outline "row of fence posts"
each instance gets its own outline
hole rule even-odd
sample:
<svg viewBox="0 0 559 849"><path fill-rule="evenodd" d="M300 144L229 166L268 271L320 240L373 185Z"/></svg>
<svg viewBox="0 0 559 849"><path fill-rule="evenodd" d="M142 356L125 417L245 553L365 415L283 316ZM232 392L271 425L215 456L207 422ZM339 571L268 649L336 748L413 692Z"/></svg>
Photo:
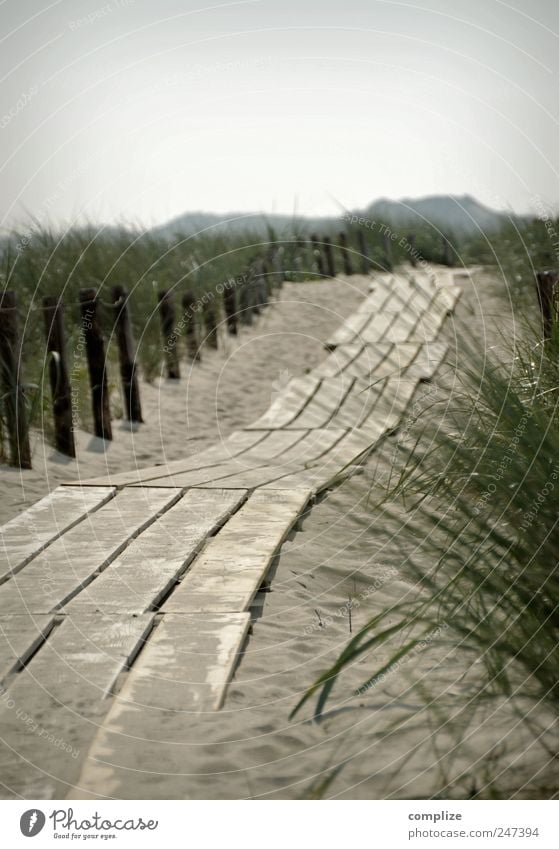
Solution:
<svg viewBox="0 0 559 849"><path fill-rule="evenodd" d="M6 290L0 294L0 388L10 464L25 469L32 468L25 386L22 376L22 355L23 341L19 331L17 295L13 290ZM72 391L65 333L65 305L59 296L45 296L42 302L45 335L46 363L51 392L55 447L61 453L72 458L76 456ZM107 373L106 342L102 327L100 293L94 288L81 288L79 292L79 308L89 380L94 434L102 439L112 440L112 432ZM237 336L239 323L248 325L268 304L273 290L283 285L284 277L281 246L268 258L254 261L246 274L221 286L225 331ZM111 336L116 340L125 419L133 423L143 422L136 357L136 346L133 333L128 293L121 285L112 288L112 302L108 305L112 312ZM165 374L168 379L180 380L180 367L176 328L175 294L171 289L158 292L158 307L165 360ZM182 297L182 326L189 358L194 362L201 360L201 347L196 316L197 297L188 290ZM200 297L205 346L217 349L221 310L213 293L205 292Z"/></svg>
<svg viewBox="0 0 559 849"><path fill-rule="evenodd" d="M31 468L31 456L24 384L22 378L22 341L18 330L16 293L7 289L0 296L0 380L5 423L8 439L10 464L22 468ZM42 304L46 342L47 366L51 392L55 447L59 452L72 458L76 456L71 383L66 350L64 318L65 306L59 297L46 296ZM231 335L238 334L238 323L249 325L267 305L272 291L283 284L285 277L283 262L284 248L280 246L254 261L246 274L234 281L228 281L221 287L225 329ZM107 440L112 440L105 343L101 320L99 292L93 288L82 288L79 293L79 304L88 370L95 436ZM136 359L136 347L131 323L128 293L121 285L112 288L113 334L117 345L125 419L131 422L143 422ZM297 244L302 249L311 248L314 269L319 276L335 277L337 273L336 251L344 274L369 273L372 267L364 234L357 230L357 250L351 250L345 231L340 233L336 244L327 236L320 238L315 234ZM177 326L174 290L163 290L158 293L158 306L165 359L165 372L168 379L180 380L180 361L175 330ZM182 329L189 359L195 363L202 357L196 317L196 296L188 290L182 297ZM201 296L205 346L218 348L219 309L215 297ZM392 267L391 241L385 242L386 266ZM408 238L414 246L414 235Z"/></svg>

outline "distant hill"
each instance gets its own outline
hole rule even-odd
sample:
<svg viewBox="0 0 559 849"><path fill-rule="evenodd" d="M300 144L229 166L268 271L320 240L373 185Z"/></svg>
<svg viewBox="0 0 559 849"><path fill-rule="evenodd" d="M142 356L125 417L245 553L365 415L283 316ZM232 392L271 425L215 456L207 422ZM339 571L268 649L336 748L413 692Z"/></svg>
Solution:
<svg viewBox="0 0 559 849"><path fill-rule="evenodd" d="M404 199L397 201L381 199L372 203L364 210L356 210L352 213L397 226L429 223L443 231L459 235L469 235L480 231L489 232L497 229L511 217L507 214L487 208L469 195L460 196L440 195L414 199ZM309 232L344 228L343 215L336 217L306 218L301 216L255 213L216 214L203 212L191 212L182 215L154 229L154 232L173 237L179 234L188 236L209 229L213 230L224 228L233 233L251 230L257 235L266 235L269 225L277 232Z"/></svg>
<svg viewBox="0 0 559 849"><path fill-rule="evenodd" d="M366 210L367 215L389 224L413 226L414 223L421 224L430 223L445 232L449 231L457 235L469 235L481 231L488 232L494 231L511 219L509 215L488 208L469 195L458 196L444 195L436 195L417 199L404 199L397 201L382 199L373 202Z"/></svg>
<svg viewBox="0 0 559 849"><path fill-rule="evenodd" d="M215 231L223 228L232 233L251 231L260 236L265 236L268 232L268 228L272 227L276 233L288 232L307 232L315 229L330 228L335 224L337 219L325 217L319 218L309 218L287 215L243 212L220 214L201 212L193 212L183 214L162 225L154 228L154 232L172 237L178 235L190 235L207 231Z"/></svg>

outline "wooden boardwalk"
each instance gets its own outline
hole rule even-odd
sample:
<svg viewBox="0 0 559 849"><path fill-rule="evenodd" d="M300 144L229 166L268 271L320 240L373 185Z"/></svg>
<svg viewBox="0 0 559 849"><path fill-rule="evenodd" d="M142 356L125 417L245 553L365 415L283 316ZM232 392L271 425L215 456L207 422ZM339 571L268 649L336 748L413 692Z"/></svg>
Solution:
<svg viewBox="0 0 559 849"><path fill-rule="evenodd" d="M446 345L437 340L446 316L452 312L460 294L451 270L443 270L434 278L420 271L374 275L369 296L326 344L328 355L310 374L290 380L263 416L219 445L184 460L63 486L0 529L0 682L1 772L6 792L32 798L82 795L80 788L110 786L111 767L103 764L117 736L125 763L126 749L157 727L164 732L166 716L218 710L250 627L250 608L282 544L315 497L354 472L386 434L397 428L420 381L431 379L446 354Z"/></svg>

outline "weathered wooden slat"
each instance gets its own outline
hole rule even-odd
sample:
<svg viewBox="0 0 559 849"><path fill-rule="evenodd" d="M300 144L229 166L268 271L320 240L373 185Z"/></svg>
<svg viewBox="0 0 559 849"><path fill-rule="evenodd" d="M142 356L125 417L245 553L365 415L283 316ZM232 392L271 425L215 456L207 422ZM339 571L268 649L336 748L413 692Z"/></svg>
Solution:
<svg viewBox="0 0 559 849"><path fill-rule="evenodd" d="M0 615L12 612L43 613L58 608L112 561L132 539L147 527L179 497L181 491L172 489L153 489L127 488L118 494L107 504L96 511L53 543L30 562L22 571L0 586Z"/></svg>
<svg viewBox="0 0 559 849"><path fill-rule="evenodd" d="M64 613L79 615L84 611L108 614L140 614L154 608L165 594L170 590L181 573L196 555L207 537L218 529L241 503L246 494L242 491L210 490L190 490L137 538L91 583L64 607Z"/></svg>
<svg viewBox="0 0 559 849"><path fill-rule="evenodd" d="M375 315L364 329L359 335L358 341L362 344L375 344L384 341L387 337L388 332L390 328L394 323L397 317L397 313L390 313L382 312Z"/></svg>
<svg viewBox="0 0 559 849"><path fill-rule="evenodd" d="M384 311L392 300L394 291L391 285L381 284L375 284L369 289L370 295L362 301L357 310L357 313L367 313L372 316L378 312Z"/></svg>
<svg viewBox="0 0 559 849"><path fill-rule="evenodd" d="M415 359L421 346L417 343L378 343L374 345L364 345L360 355L348 368L349 373L362 380L370 379L370 380L396 376L407 368Z"/></svg>
<svg viewBox="0 0 559 849"><path fill-rule="evenodd" d="M334 377L345 371L360 354L362 347L358 342L353 344L343 345L337 346L335 350L327 356L325 360L311 372L314 376L321 379Z"/></svg>
<svg viewBox="0 0 559 849"><path fill-rule="evenodd" d="M287 386L275 399L267 412L255 422L247 426L246 430L280 428L288 425L304 408L316 391L320 383L319 379L309 374L304 377L292 379Z"/></svg>
<svg viewBox="0 0 559 849"><path fill-rule="evenodd" d="M142 645L152 625L152 614L137 617L115 618L99 616L81 616L75 620L67 617L54 630L26 667L9 682L9 688L0 702L2 782L22 798L62 798L78 777L80 765L111 703L106 697L123 669L129 664Z"/></svg>
<svg viewBox="0 0 559 849"><path fill-rule="evenodd" d="M355 313L348 317L342 325L324 345L329 350L334 350L340 345L352 343L359 337L369 322L371 317L369 312Z"/></svg>
<svg viewBox="0 0 559 849"><path fill-rule="evenodd" d="M243 462L248 460L248 465L255 463L262 463L268 461L272 461L284 455L286 451L291 450L303 438L303 434L291 431L275 430L271 430L263 440L243 454Z"/></svg>
<svg viewBox="0 0 559 849"><path fill-rule="evenodd" d="M246 613L200 615L166 614L155 630L142 654L127 676L121 692L117 694L111 709L90 748L75 787L66 797L72 799L98 795L107 796L118 795L117 788L124 772L129 778L131 769L137 771L161 761L166 744L174 746L185 737L192 715L218 710L223 701L228 683L231 678L250 623L250 616Z"/></svg>
<svg viewBox="0 0 559 849"><path fill-rule="evenodd" d="M387 380L383 393L376 406L373 418L374 423L382 424L387 431L396 427L401 421L420 381L420 377L416 375L412 376L407 375L403 377L396 377ZM365 423L361 430L366 430Z"/></svg>
<svg viewBox="0 0 559 849"><path fill-rule="evenodd" d="M447 316L454 309L455 301L460 296L449 289L436 289L429 305L422 313L419 317L413 332L409 337L410 341L430 342L436 340Z"/></svg>
<svg viewBox="0 0 559 849"><path fill-rule="evenodd" d="M448 351L448 345L443 342L431 342L423 345L419 345L419 350L416 357L410 365L405 371L405 376L411 378L417 377L421 380L430 380L434 375L444 359Z"/></svg>
<svg viewBox="0 0 559 849"><path fill-rule="evenodd" d="M345 431L339 428L331 427L309 431L303 439L299 441L290 449L278 457L274 463L263 464L251 469L247 468L226 479L228 488L235 488L252 489L273 482L280 482L284 477L305 469L312 463L320 462L320 458L330 450L343 436ZM207 483L203 486L215 486L217 483Z"/></svg>
<svg viewBox="0 0 559 849"><path fill-rule="evenodd" d="M304 409L287 427L291 429L302 429L309 430L315 428L322 428L326 426L339 408L344 402L354 383L354 379L343 374L336 377L323 380L311 400Z"/></svg>
<svg viewBox="0 0 559 849"><path fill-rule="evenodd" d="M241 454L265 438L266 434L249 432L245 430L235 432L221 443L187 458L127 472L85 480L67 482L64 486L95 486L111 482L114 486L139 485L146 484L156 479L180 473L214 466Z"/></svg>
<svg viewBox="0 0 559 849"><path fill-rule="evenodd" d="M0 583L19 570L56 539L112 498L116 490L111 487L93 487L83 491L79 489L72 491L59 487L3 526L0 530Z"/></svg>
<svg viewBox="0 0 559 849"><path fill-rule="evenodd" d="M356 382L352 391L347 397L344 402L331 421L331 426L351 430L359 427L373 415L384 388L384 380L368 379L370 380Z"/></svg>
<svg viewBox="0 0 559 849"><path fill-rule="evenodd" d="M237 477L265 467L287 449L300 440L300 434L296 433L277 431L265 432L264 439L260 440L256 446L249 450L220 464L154 479L149 482L149 487L164 487L175 486L179 488L204 487L248 488L238 482ZM257 430L251 433L262 433Z"/></svg>
<svg viewBox="0 0 559 849"><path fill-rule="evenodd" d="M248 610L275 556L291 529L302 513L310 496L310 492L302 490L285 491L277 490L272 493L260 491L253 493L242 507L229 521L219 534L210 541L202 553L193 563L179 586L170 596L162 607L162 612L185 613L224 612L240 612Z"/></svg>
<svg viewBox="0 0 559 849"><path fill-rule="evenodd" d="M418 324L419 316L411 313L403 312L395 316L394 320L387 329L383 337L383 341L395 344L400 344L412 341L416 341L414 334Z"/></svg>
<svg viewBox="0 0 559 849"><path fill-rule="evenodd" d="M54 624L54 615L44 615L34 616L13 614L0 617L0 684L5 680L7 676L17 668L22 666L39 646L43 643Z"/></svg>
<svg viewBox="0 0 559 849"><path fill-rule="evenodd" d="M360 463L372 450L385 431L382 425L376 425L374 430L370 428L368 432L362 430L355 430L344 436L332 449L319 460L305 469L301 469L279 480L268 483L265 488L269 490L292 488L302 488L309 489L313 495L319 493L351 474L355 465Z"/></svg>

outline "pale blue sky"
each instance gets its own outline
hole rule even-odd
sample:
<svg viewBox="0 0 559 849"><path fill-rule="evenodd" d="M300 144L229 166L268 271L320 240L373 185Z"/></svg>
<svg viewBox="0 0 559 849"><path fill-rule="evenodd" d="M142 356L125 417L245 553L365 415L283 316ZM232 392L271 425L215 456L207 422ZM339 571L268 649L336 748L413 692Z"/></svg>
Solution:
<svg viewBox="0 0 559 849"><path fill-rule="evenodd" d="M54 0L5 0L0 5L0 137L2 141L0 212L3 227L23 219L27 210L43 221L67 222L87 216L97 222L123 219L156 224L187 210L223 211L260 209L313 214L336 213L339 204L357 208L378 197L416 196L431 193L471 193L489 205L527 211L540 196L546 205L559 205L558 153L559 149L559 7L555 0L421 0L417 3L364 0L255 0L211 5L200 0Z"/></svg>

